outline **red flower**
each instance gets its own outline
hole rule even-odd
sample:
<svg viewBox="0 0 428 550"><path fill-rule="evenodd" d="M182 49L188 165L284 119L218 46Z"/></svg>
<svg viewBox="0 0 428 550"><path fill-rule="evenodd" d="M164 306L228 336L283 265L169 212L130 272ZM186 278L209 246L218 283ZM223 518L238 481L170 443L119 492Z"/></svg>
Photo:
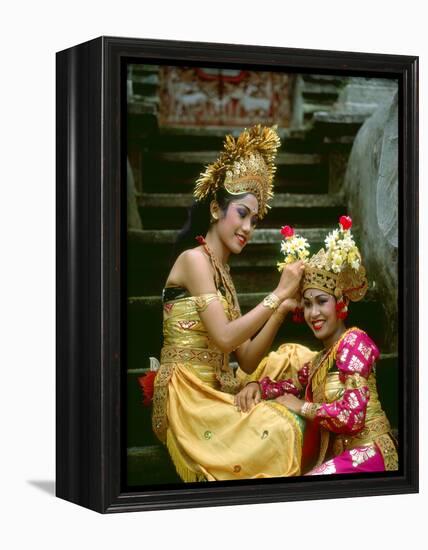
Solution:
<svg viewBox="0 0 428 550"><path fill-rule="evenodd" d="M342 300L344 299L339 299L341 300L337 301L336 306L337 318L340 319L344 320L347 318L348 314L348 309L346 303Z"/></svg>
<svg viewBox="0 0 428 550"><path fill-rule="evenodd" d="M304 322L304 316L303 309L299 307L296 307L293 312L292 319L293 322L297 324L300 324Z"/></svg>
<svg viewBox="0 0 428 550"><path fill-rule="evenodd" d="M341 216L339 220L340 225L342 226L343 230L347 230L351 228L352 226L352 221L351 217L347 216Z"/></svg>
<svg viewBox="0 0 428 550"><path fill-rule="evenodd" d="M341 300L337 301L336 306L335 305L336 312L339 312L343 310L346 306L346 305L342 298Z"/></svg>
<svg viewBox="0 0 428 550"><path fill-rule="evenodd" d="M293 236L294 236L294 229L290 226L286 225L281 228L280 232L285 238L289 238Z"/></svg>
<svg viewBox="0 0 428 550"><path fill-rule="evenodd" d="M202 245L206 244L206 242L203 236L199 235L195 237L195 239L198 243Z"/></svg>
<svg viewBox="0 0 428 550"><path fill-rule="evenodd" d="M143 393L143 406L150 406L152 402L153 398L154 388L154 381L157 373L154 371L148 371L147 373L139 377L138 378L138 382Z"/></svg>

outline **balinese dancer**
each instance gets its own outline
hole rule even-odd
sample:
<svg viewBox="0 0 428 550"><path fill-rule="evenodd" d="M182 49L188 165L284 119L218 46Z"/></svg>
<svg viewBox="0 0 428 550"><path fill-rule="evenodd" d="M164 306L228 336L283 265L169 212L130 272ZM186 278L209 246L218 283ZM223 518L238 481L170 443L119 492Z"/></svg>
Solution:
<svg viewBox="0 0 428 550"><path fill-rule="evenodd" d="M258 220L266 214L269 200L273 194L274 160L280 141L275 129L258 125L242 132L237 139L227 135L220 157L201 174L194 191L195 202L187 226L181 236L182 252L178 254L167 279L163 294L164 322L160 366L154 382L153 411L153 429L160 440L165 443L178 473L185 482L300 475L302 424L299 415L274 402L266 401L259 403L248 415L237 408L233 398L242 386L229 365L229 354L233 351L243 372L252 373L269 348L283 320L279 305L294 295L299 286L304 269L303 262L295 262L284 270L275 289L264 300L245 315L241 315L236 292L229 270L228 261L231 254L240 254L251 239ZM294 345L289 362L299 365L311 359L314 354L303 346Z"/></svg>
<svg viewBox="0 0 428 550"><path fill-rule="evenodd" d="M300 369L275 382L268 376L263 376L274 364L281 365L281 352L287 353L287 345L267 357L252 376L259 381L247 385L236 397L238 404L247 411L260 399L273 400L307 421L304 442L302 471L310 475L333 474L363 472L375 472L398 469L398 459L395 441L391 433L391 427L379 400L376 386L375 363L379 356L379 350L368 334L356 327L346 328L345 323L349 302L362 300L368 287L365 269L362 264L361 256L351 233L352 220L347 216L341 216L339 227L326 237L326 247L312 256L306 264L301 289L304 319L313 332L316 338L322 341L324 349ZM296 307L297 301L288 300L280 307L291 310ZM287 247L290 251L295 247L292 240L296 238L290 230ZM291 252L284 263L295 260Z"/></svg>

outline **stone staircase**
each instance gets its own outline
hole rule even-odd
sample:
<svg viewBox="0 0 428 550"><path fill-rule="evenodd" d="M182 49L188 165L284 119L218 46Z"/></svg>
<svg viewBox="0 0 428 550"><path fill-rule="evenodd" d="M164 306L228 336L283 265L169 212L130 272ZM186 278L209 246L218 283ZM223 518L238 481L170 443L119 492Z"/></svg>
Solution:
<svg viewBox="0 0 428 550"><path fill-rule="evenodd" d="M170 484L179 482L166 452L158 443L151 430L150 417L151 410L142 406L137 377L147 370L150 356L159 357L162 333L161 292L169 270L171 247L179 230L186 220L186 210L192 201L192 191L195 180L205 165L216 158L226 132L238 133L237 129L160 129L150 134L150 145L143 146L141 159L143 173L136 197L143 229L128 229L128 319L127 323L128 405L127 419L128 433L128 485ZM294 226L298 232L310 241L312 253L322 246L326 233L337 225L339 215L348 213L341 191L347 160L354 137L362 121L318 121L313 115L322 105L321 100L332 102L337 96L338 80L302 79L300 94L312 94L313 104L318 107L312 112L312 123L308 124L309 117L304 114L304 129L282 131L282 146L278 156L278 169L275 181L275 196L271 210L256 230L252 240L241 255L231 258L231 270L243 313L252 308L276 286L279 275L275 267L280 255L280 227L286 224ZM394 426L399 422L394 405L397 401L397 363L395 350L389 349L384 337L385 318L375 287L371 287L362 303L352 304L348 323L366 330L378 344L383 353L378 365L378 384L383 403ZM286 322L277 335L272 349L287 341L302 343L316 349L320 347L306 326ZM358 228L354 228L354 233L358 241ZM306 101L305 113L310 111Z"/></svg>

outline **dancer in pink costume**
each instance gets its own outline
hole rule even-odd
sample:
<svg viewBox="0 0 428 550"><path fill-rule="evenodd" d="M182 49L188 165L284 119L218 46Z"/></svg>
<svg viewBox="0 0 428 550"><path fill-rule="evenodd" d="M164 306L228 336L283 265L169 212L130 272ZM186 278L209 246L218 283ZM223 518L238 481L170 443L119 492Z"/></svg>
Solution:
<svg viewBox="0 0 428 550"><path fill-rule="evenodd" d="M340 219L340 228L329 234L326 239L326 250L322 249L307 261L301 289L304 319L317 338L323 342L324 348L309 362L285 379L274 381L267 377L248 384L236 397L237 404L246 411L261 399L272 399L306 419L302 458L302 472L308 475L338 474L362 472L378 472L398 469L398 456L390 425L379 400L376 386L375 363L379 356L379 350L371 338L363 331L356 327L347 329L344 322L347 316L349 301L359 301L364 297L368 285L360 255L350 231L352 220L344 215ZM288 309L298 316L298 301L289 300ZM263 363L258 370L261 374L268 365ZM278 354L271 354L273 360L278 361ZM288 238L294 238L292 232ZM292 260L291 255L286 264Z"/></svg>

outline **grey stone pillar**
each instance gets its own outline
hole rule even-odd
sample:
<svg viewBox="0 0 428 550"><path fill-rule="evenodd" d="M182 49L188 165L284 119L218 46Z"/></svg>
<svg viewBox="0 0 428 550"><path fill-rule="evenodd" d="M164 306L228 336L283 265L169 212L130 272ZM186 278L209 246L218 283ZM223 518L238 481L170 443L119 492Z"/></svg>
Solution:
<svg viewBox="0 0 428 550"><path fill-rule="evenodd" d="M378 107L363 125L356 136L350 156L346 174L344 190L349 204L349 212L359 230L359 244L367 270L369 280L376 289L385 311L388 324L385 328L390 351L395 351L397 346L398 276L398 90L390 97L384 96L385 103ZM365 106L369 105L367 96Z"/></svg>

